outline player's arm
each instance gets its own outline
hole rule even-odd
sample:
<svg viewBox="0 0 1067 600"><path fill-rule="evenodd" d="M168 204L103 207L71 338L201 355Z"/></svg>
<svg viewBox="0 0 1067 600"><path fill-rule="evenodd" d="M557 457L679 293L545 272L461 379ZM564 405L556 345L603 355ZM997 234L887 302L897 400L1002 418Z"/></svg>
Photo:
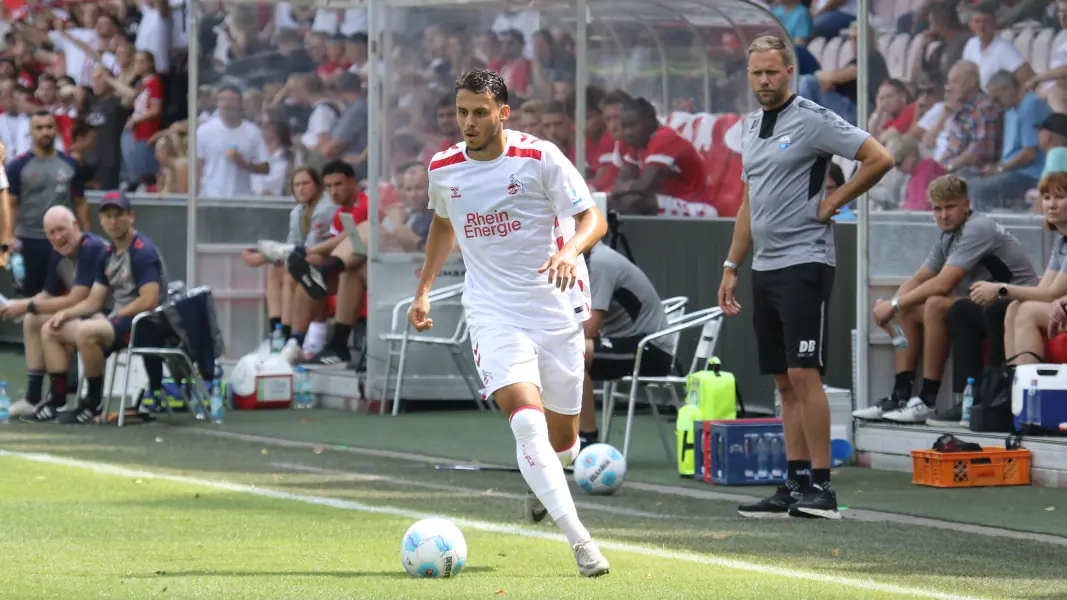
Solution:
<svg viewBox="0 0 1067 600"><path fill-rule="evenodd" d="M588 319L583 322L584 337L587 339L595 339L599 337L599 331L601 328L605 315L605 311L595 309L590 311L590 315Z"/></svg>
<svg viewBox="0 0 1067 600"><path fill-rule="evenodd" d="M61 311L66 317L69 320L87 317L103 310L106 301L110 291L110 287L105 283L101 283L98 279L90 289L87 297L68 309Z"/></svg>
<svg viewBox="0 0 1067 600"><path fill-rule="evenodd" d="M576 228L575 233L559 252L572 252L575 258L591 249L607 232L606 219L593 200L588 187L581 173L554 145L546 144L541 164L543 189L552 202L559 217L574 217Z"/></svg>
<svg viewBox="0 0 1067 600"><path fill-rule="evenodd" d="M811 128L814 147L824 152L861 162L861 166L848 181L823 201L833 206L835 211L851 202L874 186L894 165L893 158L879 141L865 131L853 126L835 114L827 110L819 112L812 111L812 117L804 123Z"/></svg>
<svg viewBox="0 0 1067 600"><path fill-rule="evenodd" d="M44 290L33 299L38 314L53 314L70 308L85 300L90 295L91 287L82 285L74 285L66 295L53 295Z"/></svg>
<svg viewBox="0 0 1067 600"><path fill-rule="evenodd" d="M428 294L434 282L449 256L456 240L455 231L449 219L437 212L430 225L429 232L425 246L425 258L416 293L417 296L424 296Z"/></svg>
<svg viewBox="0 0 1067 600"><path fill-rule="evenodd" d="M899 308L904 309L920 305L930 297L951 295L966 275L976 267L982 259L992 251L996 236L995 225L990 221L965 224L963 230L949 255L945 257L940 244L936 245L920 272L925 270L934 275L921 283L915 288L897 298Z"/></svg>
<svg viewBox="0 0 1067 600"><path fill-rule="evenodd" d="M612 195L619 195L629 193L630 187L640 174L639 165L630 154L626 154L623 159L621 168L612 191Z"/></svg>
<svg viewBox="0 0 1067 600"><path fill-rule="evenodd" d="M727 257L727 262L739 265L743 262L751 250L753 243L751 228L751 219L749 201L749 187L746 183L744 189L743 200L736 215L732 241Z"/></svg>
<svg viewBox="0 0 1067 600"><path fill-rule="evenodd" d="M339 233L323 242L307 248L307 254L312 255L310 254L320 255L325 257L330 256L333 251L346 239L346 236Z"/></svg>
<svg viewBox="0 0 1067 600"><path fill-rule="evenodd" d="M949 296L952 292L966 276L967 271L957 266L946 264L936 275L931 272L927 275L929 278L912 290L897 297L898 306L901 310L918 306L931 297L944 296ZM920 273L927 268L925 266L920 269Z"/></svg>
<svg viewBox="0 0 1067 600"><path fill-rule="evenodd" d="M142 249L130 256L132 276L138 287L138 297L127 305L115 312L115 317L124 318L131 318L143 312L154 310L159 306L161 293L161 275L160 270L161 260L156 252L146 249Z"/></svg>

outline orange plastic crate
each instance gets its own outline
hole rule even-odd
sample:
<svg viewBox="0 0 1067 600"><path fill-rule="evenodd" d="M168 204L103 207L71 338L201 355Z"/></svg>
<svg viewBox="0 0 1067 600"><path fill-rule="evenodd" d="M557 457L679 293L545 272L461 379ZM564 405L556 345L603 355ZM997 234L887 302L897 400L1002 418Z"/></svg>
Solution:
<svg viewBox="0 0 1067 600"><path fill-rule="evenodd" d="M983 452L956 452L944 453L931 450L912 451L914 484L945 488L1022 485L1030 485L1031 452L1025 449L1011 450L994 447L983 447Z"/></svg>

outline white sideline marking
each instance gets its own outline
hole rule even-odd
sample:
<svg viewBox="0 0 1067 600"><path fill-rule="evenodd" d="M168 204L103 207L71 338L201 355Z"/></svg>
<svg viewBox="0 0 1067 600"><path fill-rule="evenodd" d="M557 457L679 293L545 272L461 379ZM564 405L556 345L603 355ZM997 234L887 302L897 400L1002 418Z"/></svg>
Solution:
<svg viewBox="0 0 1067 600"><path fill-rule="evenodd" d="M269 464L273 467L299 472L342 476L353 481L376 482L383 482L418 488L469 494L484 497L500 498L524 501L527 495L451 485L426 482L367 473L315 467L298 463L278 462ZM659 519L680 520L698 520L698 518L658 513L583 502L575 502L575 506L581 509L625 516Z"/></svg>
<svg viewBox="0 0 1067 600"><path fill-rule="evenodd" d="M144 479L154 479L274 499L292 501L344 510L391 515L415 520L442 515L418 512L389 506L372 506L348 500L299 494L250 485L147 471L135 470L104 463L64 458L41 453L29 453L0 450L0 456L8 456L41 463L78 468L101 474ZM713 555L676 551L611 541L597 541L600 548L631 554L714 566L790 579L821 583L899 595L907 595L939 600L986 600L978 597L947 593L921 588L892 585L868 579L851 578L777 567L718 557ZM447 516L455 525L485 532L565 542L563 534L549 533L515 526Z"/></svg>
<svg viewBox="0 0 1067 600"><path fill-rule="evenodd" d="M1045 543L1058 546L1067 546L1067 537L941 520L873 510L852 508L845 513L844 519L872 522L885 522L932 528L991 537ZM314 448L325 447L333 451L368 456L432 464L500 466L426 455L385 450L298 441L272 437L195 427L185 427L182 431L198 434L292 448ZM642 491L698 499L744 503L756 501L760 498L748 495L674 486L627 481L624 487Z"/></svg>

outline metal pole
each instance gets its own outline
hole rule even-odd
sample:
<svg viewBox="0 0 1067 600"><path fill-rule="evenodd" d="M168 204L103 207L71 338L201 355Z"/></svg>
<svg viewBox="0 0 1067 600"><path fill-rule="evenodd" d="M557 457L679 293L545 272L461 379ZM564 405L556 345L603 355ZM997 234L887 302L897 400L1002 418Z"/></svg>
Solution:
<svg viewBox="0 0 1067 600"><path fill-rule="evenodd" d="M201 6L199 0L189 0L189 26L187 106L188 178L186 256L186 270L185 275L186 289L192 289L197 283L197 237L199 180L200 176L197 157L198 99L200 48L198 31Z"/></svg>
<svg viewBox="0 0 1067 600"><path fill-rule="evenodd" d="M575 105L574 109L576 134L575 163L580 171L585 174L584 166L587 160L586 151L586 128L587 116L586 112L588 85L588 32L589 10L587 0L577 0L576 44L576 57L577 65L575 87ZM595 172L597 165L592 165Z"/></svg>
<svg viewBox="0 0 1067 600"><path fill-rule="evenodd" d="M380 45L381 21L381 0L368 0L368 16L369 44L368 63L372 67L368 70L367 93L367 103L369 119L368 126L368 147L367 158L369 214L377 216L379 203L379 189L378 182L381 176L381 125L380 121L381 111L381 77L378 67L382 49ZM380 219L371 218L369 230L369 247L370 263L367 268L371 269L378 256Z"/></svg>
<svg viewBox="0 0 1067 600"><path fill-rule="evenodd" d="M853 402L855 407L864 407L868 405L869 386L869 340L868 336L869 312L869 233L870 223L869 196L865 193L857 203L857 229L856 234L857 256L856 353L856 379L853 394ZM868 71L870 47L873 40L868 40L870 0L859 0L857 21L857 126L865 129L869 114Z"/></svg>

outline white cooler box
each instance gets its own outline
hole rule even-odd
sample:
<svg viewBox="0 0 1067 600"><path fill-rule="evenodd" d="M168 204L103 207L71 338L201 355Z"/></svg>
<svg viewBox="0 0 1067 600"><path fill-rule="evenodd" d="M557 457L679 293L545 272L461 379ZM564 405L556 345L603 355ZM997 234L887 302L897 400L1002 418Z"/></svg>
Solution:
<svg viewBox="0 0 1067 600"><path fill-rule="evenodd" d="M831 439L842 439L853 445L853 419L852 415L853 407L851 391L846 389L836 388L824 385L824 389L827 395L830 410L831 422ZM775 388L775 415L781 418L781 397L779 391Z"/></svg>
<svg viewBox="0 0 1067 600"><path fill-rule="evenodd" d="M1015 416L1015 424L1017 431L1021 423L1033 423L1056 431L1062 423L1067 423L1067 365L1059 364L1030 364L1017 366L1012 387L1012 411ZM1037 388L1041 414L1036 416L1028 414L1030 404L1027 400L1031 383L1037 379Z"/></svg>

